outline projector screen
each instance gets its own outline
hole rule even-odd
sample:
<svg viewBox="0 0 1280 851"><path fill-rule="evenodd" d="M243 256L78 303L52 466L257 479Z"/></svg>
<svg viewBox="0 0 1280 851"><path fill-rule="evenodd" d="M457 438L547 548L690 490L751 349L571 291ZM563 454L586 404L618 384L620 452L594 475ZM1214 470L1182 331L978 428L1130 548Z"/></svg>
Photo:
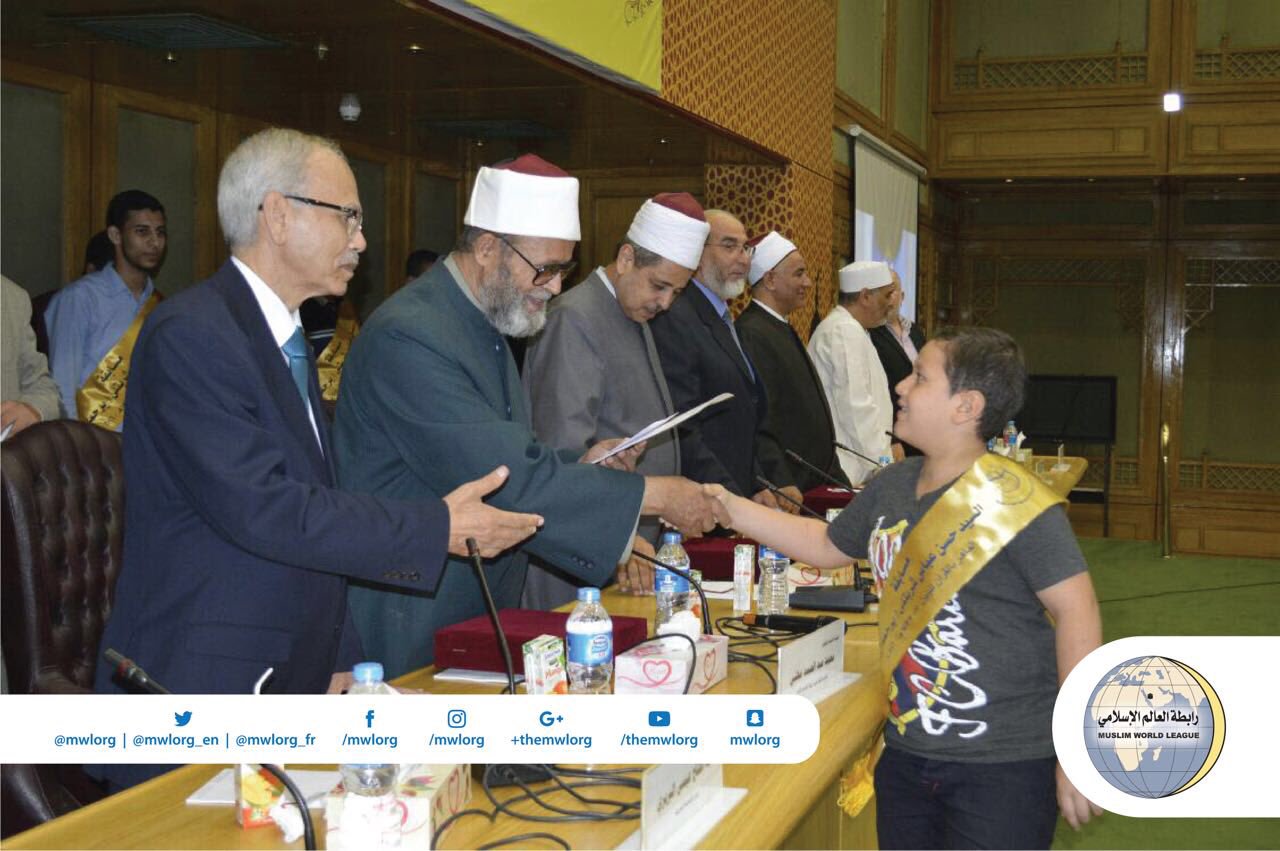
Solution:
<svg viewBox="0 0 1280 851"><path fill-rule="evenodd" d="M851 136L854 163L853 198L854 260L875 260L887 262L896 270L902 283L904 294L901 312L914 322L917 296L917 226L919 182L916 174L880 152L868 142L864 134Z"/></svg>

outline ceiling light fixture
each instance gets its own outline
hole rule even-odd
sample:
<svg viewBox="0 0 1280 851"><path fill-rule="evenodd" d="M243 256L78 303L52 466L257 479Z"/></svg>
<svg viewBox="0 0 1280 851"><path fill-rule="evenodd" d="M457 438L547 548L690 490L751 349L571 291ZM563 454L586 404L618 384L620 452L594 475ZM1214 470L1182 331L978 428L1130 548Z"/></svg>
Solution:
<svg viewBox="0 0 1280 851"><path fill-rule="evenodd" d="M342 120L349 123L357 122L362 112L362 108L358 96L354 93L347 93L342 96L339 105L339 113Z"/></svg>
<svg viewBox="0 0 1280 851"><path fill-rule="evenodd" d="M405 47L405 51L411 54L419 54L424 52L425 48L419 43L411 43Z"/></svg>

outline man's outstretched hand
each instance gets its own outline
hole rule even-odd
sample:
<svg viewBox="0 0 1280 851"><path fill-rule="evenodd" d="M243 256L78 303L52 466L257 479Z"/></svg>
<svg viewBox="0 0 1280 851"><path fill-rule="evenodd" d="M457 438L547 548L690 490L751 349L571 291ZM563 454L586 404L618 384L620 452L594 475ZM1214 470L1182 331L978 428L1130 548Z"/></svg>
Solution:
<svg viewBox="0 0 1280 851"><path fill-rule="evenodd" d="M500 466L482 478L463 484L444 497L450 517L449 553L464 556L469 555L466 543L468 538L475 538L483 557L492 557L530 537L543 525L544 519L540 515L509 512L489 506L482 499L499 488L506 480L509 474L508 468Z"/></svg>

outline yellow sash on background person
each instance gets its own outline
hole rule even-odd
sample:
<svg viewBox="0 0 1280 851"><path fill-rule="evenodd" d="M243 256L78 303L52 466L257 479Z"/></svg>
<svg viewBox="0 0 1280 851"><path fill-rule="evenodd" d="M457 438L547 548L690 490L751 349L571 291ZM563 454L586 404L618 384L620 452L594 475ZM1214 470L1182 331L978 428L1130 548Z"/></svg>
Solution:
<svg viewBox="0 0 1280 851"><path fill-rule="evenodd" d="M163 297L158 291L153 290L152 294L141 306L125 332L104 356L76 394L77 415L82 421L113 431L119 430L123 423L125 399L132 352L145 319Z"/></svg>
<svg viewBox="0 0 1280 851"><path fill-rule="evenodd" d="M359 324L354 303L349 299L344 299L339 308L334 333L328 344L317 358L316 363L319 383L323 400L332 402L337 400L341 378L341 370L353 340L359 330Z"/></svg>
<svg viewBox="0 0 1280 851"><path fill-rule="evenodd" d="M900 660L945 604L1018 534L1047 509L1065 501L1019 464L992 453L984 453L936 502L908 533L892 564L880 596L879 611L880 637L880 674L886 689ZM854 817L870 799L874 761L883 745L878 741L842 780L838 804Z"/></svg>

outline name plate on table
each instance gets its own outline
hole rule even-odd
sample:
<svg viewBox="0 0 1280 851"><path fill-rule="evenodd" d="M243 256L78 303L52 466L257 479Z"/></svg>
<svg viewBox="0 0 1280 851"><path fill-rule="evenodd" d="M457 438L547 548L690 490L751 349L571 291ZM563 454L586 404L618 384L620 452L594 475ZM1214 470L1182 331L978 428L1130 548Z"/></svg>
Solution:
<svg viewBox="0 0 1280 851"><path fill-rule="evenodd" d="M695 764L691 765L657 765L646 771L642 778L641 828L618 847L636 849L686 849L695 847L707 833L745 797L747 789L723 787L723 766L716 764Z"/></svg>
<svg viewBox="0 0 1280 851"><path fill-rule="evenodd" d="M836 621L779 648L778 653L777 682L778 694L796 694L807 698L815 704L858 680L861 674L844 672L844 651L845 625L843 621Z"/></svg>

